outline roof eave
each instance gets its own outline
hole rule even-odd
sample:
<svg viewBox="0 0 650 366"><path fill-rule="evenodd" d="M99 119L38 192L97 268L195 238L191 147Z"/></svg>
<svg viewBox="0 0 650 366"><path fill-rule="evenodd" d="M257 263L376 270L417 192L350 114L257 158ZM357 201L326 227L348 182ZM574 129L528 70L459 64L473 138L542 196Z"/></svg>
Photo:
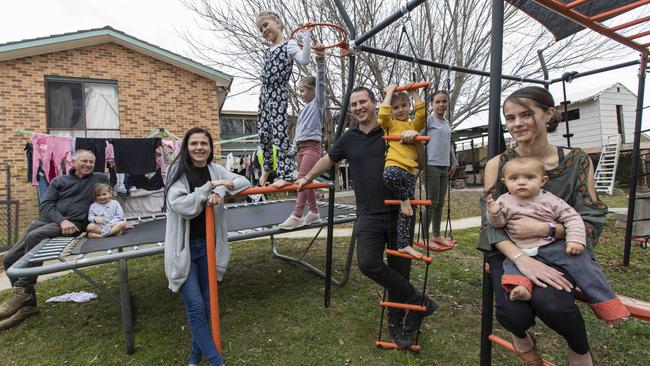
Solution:
<svg viewBox="0 0 650 366"><path fill-rule="evenodd" d="M114 43L180 68L212 80L219 86L229 88L233 80L233 76L218 71L184 57L160 48L110 28L99 29L55 36L0 45L0 61L3 61L49 53L57 52L107 43Z"/></svg>

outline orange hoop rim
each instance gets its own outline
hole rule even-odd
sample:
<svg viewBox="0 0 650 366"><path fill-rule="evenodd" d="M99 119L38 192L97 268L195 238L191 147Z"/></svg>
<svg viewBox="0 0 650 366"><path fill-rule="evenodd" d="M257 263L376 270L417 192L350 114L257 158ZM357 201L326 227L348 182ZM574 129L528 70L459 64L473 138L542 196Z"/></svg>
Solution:
<svg viewBox="0 0 650 366"><path fill-rule="evenodd" d="M323 48L327 50L334 48L340 48L341 50L339 54L327 52L325 54L330 56L345 57L349 54L349 50L348 35L346 30L338 24L322 22L308 22L300 25L291 32L290 38L294 38L296 33L301 30L310 30L314 28L320 27L331 28L338 32L340 36L337 43L329 45L323 45ZM296 40L302 48L302 43L296 39Z"/></svg>

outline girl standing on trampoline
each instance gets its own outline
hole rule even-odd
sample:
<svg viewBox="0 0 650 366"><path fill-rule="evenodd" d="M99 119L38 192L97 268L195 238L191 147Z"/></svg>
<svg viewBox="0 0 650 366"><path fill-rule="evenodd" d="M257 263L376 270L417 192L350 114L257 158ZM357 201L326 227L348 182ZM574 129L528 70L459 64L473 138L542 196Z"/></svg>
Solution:
<svg viewBox="0 0 650 366"><path fill-rule="evenodd" d="M293 162L289 153L288 124L287 118L288 96L287 84L291 75L294 60L302 65L308 64L310 57L310 46L311 36L309 32L303 32L303 49L292 39L287 41L283 33L284 27L282 20L276 13L269 11L263 11L258 14L256 20L257 27L262 36L271 46L264 54L261 75L261 85L258 110L258 132L263 153L263 173L259 180L260 185L265 186L273 165L272 144L278 145L278 166L277 171L278 179L273 183L274 187L278 188L288 184L293 180Z"/></svg>
<svg viewBox="0 0 650 366"><path fill-rule="evenodd" d="M387 150L385 167L383 175L386 186L399 198L401 207L397 224L397 246L399 251L419 258L423 256L412 247L412 236L415 219L410 200L414 198L416 181L418 169L418 156L423 157L423 148L421 143L405 144L400 141L389 141ZM386 135L399 135L403 132L409 130L421 131L424 127L426 115L425 105L417 90L413 89L410 93L414 100L415 116L413 120L409 120L410 101L409 96L406 92L395 93L396 85L392 85L387 88L385 98L379 110L378 123L384 130Z"/></svg>
<svg viewBox="0 0 650 366"><path fill-rule="evenodd" d="M165 272L169 282L169 288L174 292L179 292L183 301L192 337L189 356L189 365L198 365L202 357L206 358L211 366L222 366L224 362L217 350L210 331L210 315L207 252L206 245L215 245L218 277L220 281L229 263L230 249L227 243L227 231L224 220L223 196L227 193L234 194L251 185L243 176L233 173L218 165L213 163L213 141L209 131L195 126L185 134L180 152L168 170L165 195L165 203L167 210L166 230L164 254ZM216 243L206 243L206 227L205 208L215 210Z"/></svg>
<svg viewBox="0 0 650 366"><path fill-rule="evenodd" d="M311 76L301 80L298 85L299 94L306 105L298 116L292 152L296 152L296 159L299 171L298 178L302 178L310 171L321 156L322 117L325 109L325 65L324 52L320 45L314 45L316 56L317 72L316 77ZM316 200L315 190L298 191L296 204L293 212L279 227L283 229L292 229L320 221L320 217ZM309 212L303 217L305 202L308 206Z"/></svg>

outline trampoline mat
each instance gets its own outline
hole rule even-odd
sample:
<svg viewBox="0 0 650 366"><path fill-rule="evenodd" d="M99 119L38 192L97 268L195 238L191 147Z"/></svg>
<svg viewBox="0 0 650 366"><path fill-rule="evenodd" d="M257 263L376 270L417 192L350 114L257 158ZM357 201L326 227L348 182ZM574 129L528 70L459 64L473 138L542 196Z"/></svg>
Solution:
<svg viewBox="0 0 650 366"><path fill-rule="evenodd" d="M238 204L226 206L225 217L229 233L247 229L254 229L274 226L284 221L291 213L295 204L295 200L284 200L282 201L273 201L256 204ZM125 231L123 235L104 238L88 238L79 242L71 251L72 254L84 254L92 252L110 250L124 247L161 242L165 241L165 231L166 219L163 218L139 223L135 228ZM335 205L334 216L354 213L354 206L340 205ZM327 217L327 207L325 203L319 202L318 206L321 218ZM259 230L260 237L266 236L265 230ZM326 225L326 221L322 221L322 225Z"/></svg>

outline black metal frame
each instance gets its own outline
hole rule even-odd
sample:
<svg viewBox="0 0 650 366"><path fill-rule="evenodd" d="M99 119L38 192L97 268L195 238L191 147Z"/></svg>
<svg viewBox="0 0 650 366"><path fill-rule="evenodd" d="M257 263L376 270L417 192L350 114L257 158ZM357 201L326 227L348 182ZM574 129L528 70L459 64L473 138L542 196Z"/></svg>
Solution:
<svg viewBox="0 0 650 366"><path fill-rule="evenodd" d="M163 253L164 249L163 243L153 243L143 248L134 245L129 251L126 247L108 251L104 255L90 256L83 254L70 258L70 252L78 240L70 237L59 237L42 241L14 264L6 271L9 277L34 276L54 273L70 269L121 307L122 327L126 354L132 354L135 350L132 305L128 282L128 260ZM228 233L228 241L232 242L265 237L269 236L271 240L271 248L274 256L289 262L302 265L319 276L325 278L329 284L333 283L340 287L344 286L348 279L352 264L352 259L356 242L356 214L350 205L342 205L350 208L350 213L343 215L334 216L334 205L330 201L328 209L328 220L291 230L284 230L276 227L263 229L258 228ZM342 279L332 279L333 226L348 222L355 222L348 249ZM283 254L279 250L274 236L293 231L299 231L314 228L320 228L299 258L293 257ZM115 295L105 286L94 280L82 271L81 268L113 262L117 262L119 294ZM323 271L304 259L305 256L326 225L328 229L325 270ZM130 218L131 221L140 220L161 219L166 216L159 214ZM33 263L41 263L55 259L59 263L50 263L37 267L32 267ZM330 294L327 290L324 295L326 304L329 304ZM250 203L245 205L253 206L260 203Z"/></svg>
<svg viewBox="0 0 650 366"><path fill-rule="evenodd" d="M412 0L364 34L356 38L356 31L341 1L334 1L349 31L351 42L350 62L347 89L344 97L341 118L337 127L337 140L342 132L346 119L349 100L354 81L355 53L361 51L411 62L415 61L425 65L478 75L490 77L488 141L488 160L505 150L500 112L501 96L501 80L505 79L540 84L546 87L556 82L564 81L564 77L548 80L548 73L543 56L543 50L537 51L544 74L545 80L502 75L504 7L504 0L492 0L492 15L491 64L490 71L475 70L412 57L363 45L365 41L403 16L416 7L424 2L424 0ZM580 73L572 74L572 78L588 76L637 64L641 64L638 90L632 165L625 244L624 265L629 265L632 228L635 204L640 142L641 127L644 93L644 86L648 54L642 54L640 60L626 62ZM493 321L493 291L490 274L485 271L487 261L484 255L483 268L483 284L481 341L480 360L482 366L491 365L491 343L488 337L492 331Z"/></svg>

